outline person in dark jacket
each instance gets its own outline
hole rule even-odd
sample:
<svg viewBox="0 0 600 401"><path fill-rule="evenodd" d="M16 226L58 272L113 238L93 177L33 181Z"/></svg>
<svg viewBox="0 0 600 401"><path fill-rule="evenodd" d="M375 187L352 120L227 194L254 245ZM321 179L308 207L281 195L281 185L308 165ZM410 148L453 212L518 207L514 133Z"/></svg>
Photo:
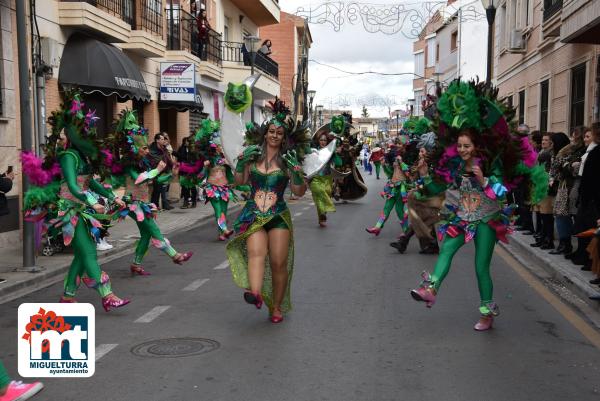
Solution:
<svg viewBox="0 0 600 401"><path fill-rule="evenodd" d="M166 133L157 133L154 138L154 142L150 145L150 158L155 168L162 159L168 166L163 170L163 174L170 174L173 167L173 161L167 149L168 140ZM159 184L157 180L154 180L151 198L152 203L159 207L159 200L162 200L162 209L169 210L174 208L169 203L167 196L167 184Z"/></svg>
<svg viewBox="0 0 600 401"><path fill-rule="evenodd" d="M197 205L198 193L196 185L190 188L181 184L181 190L183 201L181 208L185 209L190 207L194 209ZM189 142L193 140L193 135L183 139L182 144L179 148L175 153L176 158L179 163L188 163L192 162L191 151L190 153ZM180 171L179 173L180 177L185 174Z"/></svg>
<svg viewBox="0 0 600 401"><path fill-rule="evenodd" d="M11 190L13 185L14 176L14 172L10 169L8 171L0 176L0 215L6 215L10 213L7 202L6 196L5 194Z"/></svg>
<svg viewBox="0 0 600 401"><path fill-rule="evenodd" d="M579 190L579 203L576 216L574 230L575 234L580 233L589 229L595 227L597 220L600 219L600 176L598 173L600 170L600 146L596 146L581 160L583 165ZM571 259L576 265L583 265L582 270L591 270L591 261L586 251L586 249L592 238L578 238L578 247ZM596 123L592 129L593 140L595 144L600 144L600 125Z"/></svg>

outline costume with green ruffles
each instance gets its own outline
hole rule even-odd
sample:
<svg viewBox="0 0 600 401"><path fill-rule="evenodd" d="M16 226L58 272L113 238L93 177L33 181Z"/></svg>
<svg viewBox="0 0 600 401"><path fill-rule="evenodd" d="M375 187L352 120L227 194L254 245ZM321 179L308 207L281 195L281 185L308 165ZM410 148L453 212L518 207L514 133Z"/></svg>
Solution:
<svg viewBox="0 0 600 401"><path fill-rule="evenodd" d="M236 237L227 244L226 251L234 281L238 286L244 289L249 289L248 272L248 259L246 241L249 236L262 229L281 228L287 228L290 233L290 237L287 264L288 276L288 282L285 295L281 305L281 311L285 313L291 310L290 292L294 261L294 249L293 228L291 215L284 198L284 193L289 180L288 174L283 170L276 170L269 173L263 173L257 170L256 166L252 165L249 174L249 181L251 188L251 195L240 214L234 225ZM264 278L262 289L262 296L269 309L273 307L271 271L267 254Z"/></svg>

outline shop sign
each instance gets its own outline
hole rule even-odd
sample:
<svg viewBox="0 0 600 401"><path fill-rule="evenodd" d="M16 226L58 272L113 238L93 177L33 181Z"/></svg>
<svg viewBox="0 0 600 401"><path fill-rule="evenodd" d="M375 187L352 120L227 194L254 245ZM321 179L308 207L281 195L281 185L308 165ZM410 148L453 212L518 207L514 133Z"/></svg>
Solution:
<svg viewBox="0 0 600 401"><path fill-rule="evenodd" d="M196 98L195 71L195 64L182 62L161 62L160 65L160 100L167 101L171 101L194 102Z"/></svg>

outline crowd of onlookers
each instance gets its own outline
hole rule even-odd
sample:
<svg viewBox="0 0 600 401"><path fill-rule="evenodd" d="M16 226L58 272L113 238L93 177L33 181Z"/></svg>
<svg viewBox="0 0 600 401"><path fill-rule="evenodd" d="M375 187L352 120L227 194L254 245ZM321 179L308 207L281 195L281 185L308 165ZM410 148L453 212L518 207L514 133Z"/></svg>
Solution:
<svg viewBox="0 0 600 401"><path fill-rule="evenodd" d="M598 276L589 281L593 284L600 284L600 271L597 261L598 257L594 241L594 246L590 246L594 237L595 228L600 225L600 144L600 123L590 128L578 126L567 135L561 132L556 133L535 131L529 133L530 142L538 151L538 163L543 166L549 176L548 194L539 204L527 204L527 188L519 188L512 193L515 203L519 205L517 227L523 234L533 236L535 240L530 246L549 251L551 255L562 255L584 271L592 271ZM527 126L519 126L520 131L528 132Z"/></svg>

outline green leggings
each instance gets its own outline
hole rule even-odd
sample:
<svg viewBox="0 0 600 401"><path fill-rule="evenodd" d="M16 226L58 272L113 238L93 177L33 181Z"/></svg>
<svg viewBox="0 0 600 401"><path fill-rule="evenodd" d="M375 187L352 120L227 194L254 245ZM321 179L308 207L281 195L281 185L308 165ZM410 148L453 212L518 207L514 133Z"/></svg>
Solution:
<svg viewBox="0 0 600 401"><path fill-rule="evenodd" d="M493 285L490 273L490 265L496 241L496 234L495 230L485 223L479 223L474 240L475 244L475 268L479 289L481 304L482 305L492 302L493 294ZM442 243L439 256L434 269L431 279L435 289L438 290L449 271L454 254L464 245L464 234L461 234L456 237L451 237L446 235Z"/></svg>
<svg viewBox="0 0 600 401"><path fill-rule="evenodd" d="M220 234L228 230L227 226L226 213L227 215L228 202L220 198L210 198L210 202L214 210L214 214Z"/></svg>
<svg viewBox="0 0 600 401"><path fill-rule="evenodd" d="M128 214L137 224L140 234L140 239L137 243L136 250L135 248L134 264L139 265L142 263L144 257L148 250L152 238L160 243L157 247L172 258L177 254L177 251L166 241L154 219L146 216L143 221L137 221L135 213L131 212Z"/></svg>
<svg viewBox="0 0 600 401"><path fill-rule="evenodd" d="M11 379L2 362L1 360L0 362L0 389L1 389L9 385L11 381Z"/></svg>
<svg viewBox="0 0 600 401"><path fill-rule="evenodd" d="M387 199L384 205L384 208L379 217L375 226L377 228L383 228L384 225L392 211L395 208L398 218L402 222L404 214L404 205L400 193L394 197Z"/></svg>
<svg viewBox="0 0 600 401"><path fill-rule="evenodd" d="M71 243L74 253L74 257L64 282L64 295L70 297L74 297L78 287L77 282L79 277L86 275L97 283L101 283L96 288L101 296L104 297L112 293L110 282L102 284L101 279L102 272L97 260L96 244L90 235L88 226L81 217L75 227L73 238Z"/></svg>
<svg viewBox="0 0 600 401"><path fill-rule="evenodd" d="M373 162L374 164L376 173L376 177L379 178L380 174L381 166L381 162L379 161L375 161Z"/></svg>

